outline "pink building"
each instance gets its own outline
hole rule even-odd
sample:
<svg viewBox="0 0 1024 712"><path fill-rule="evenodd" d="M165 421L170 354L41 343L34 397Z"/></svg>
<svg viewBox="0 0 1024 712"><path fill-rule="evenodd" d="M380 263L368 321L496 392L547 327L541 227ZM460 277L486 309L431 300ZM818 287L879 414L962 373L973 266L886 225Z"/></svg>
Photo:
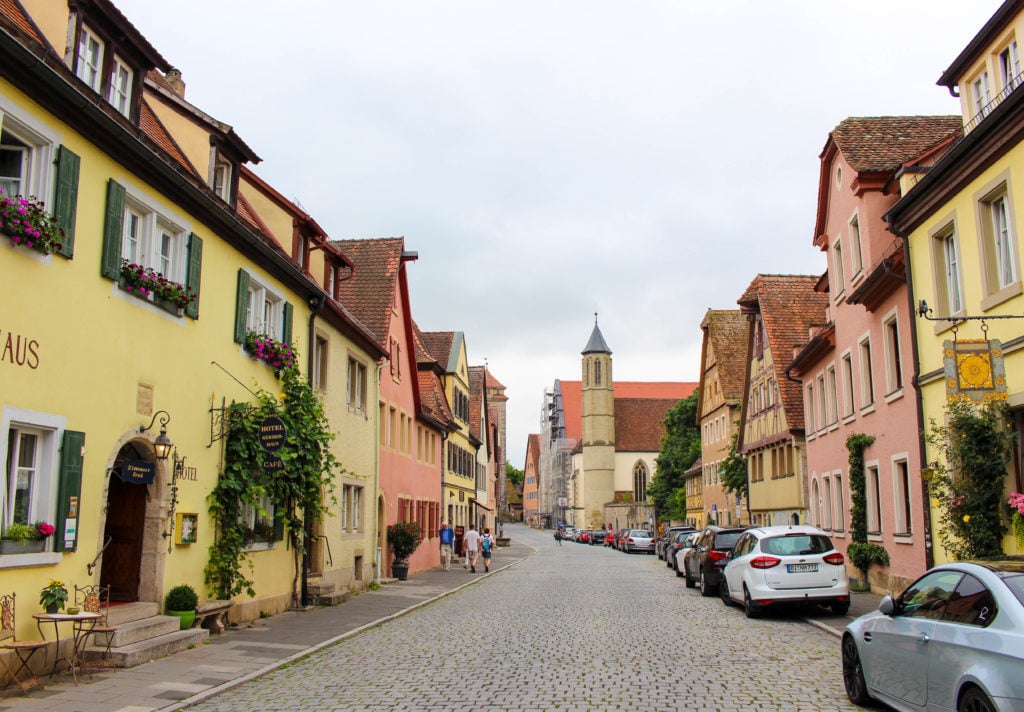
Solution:
<svg viewBox="0 0 1024 712"><path fill-rule="evenodd" d="M789 375L802 381L806 434L809 522L829 532L839 550L844 551L851 541L851 488L847 437L861 433L875 438L864 452L868 541L885 547L890 559L889 567L873 566L868 579L877 591L898 591L928 568L930 552L926 498L920 476L920 425L915 388L911 335L913 320L908 304L903 243L887 231L883 216L900 196L896 175L904 163L927 152L960 128L960 116L847 118L831 132L822 151L814 244L827 254L828 271L817 287L828 293L829 323L815 332L789 366Z"/></svg>
<svg viewBox="0 0 1024 712"><path fill-rule="evenodd" d="M407 263L415 259L417 254L405 251L403 238L374 239L338 241L334 243L354 265L350 275L338 283L340 300L351 310L357 319L388 345L389 355L380 372L381 435L380 440L378 517L382 540L387 525L400 521L416 521L424 531L424 540L409 561L411 573L439 566L438 531L441 519L441 469L442 435L451 417L443 397L444 393L427 379L423 385L418 372L406 271Z"/></svg>

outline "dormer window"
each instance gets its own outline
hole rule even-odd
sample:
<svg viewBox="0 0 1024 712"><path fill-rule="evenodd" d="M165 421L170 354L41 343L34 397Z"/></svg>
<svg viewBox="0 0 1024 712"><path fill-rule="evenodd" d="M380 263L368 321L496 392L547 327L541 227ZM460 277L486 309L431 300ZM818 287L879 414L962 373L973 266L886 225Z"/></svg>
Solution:
<svg viewBox="0 0 1024 712"><path fill-rule="evenodd" d="M998 54L998 61L1003 91L1009 92L1020 83L1020 69L1018 51L1016 41L1012 40L1009 45Z"/></svg>
<svg viewBox="0 0 1024 712"><path fill-rule="evenodd" d="M974 105L975 115L978 117L985 116L989 113L990 109L989 105L991 100L988 75L988 71L982 71L980 75L972 81L971 86L972 97Z"/></svg>
<svg viewBox="0 0 1024 712"><path fill-rule="evenodd" d="M107 100L120 113L125 116L130 116L132 84L133 74L130 68L125 64L121 58L114 55L113 66Z"/></svg>
<svg viewBox="0 0 1024 712"><path fill-rule="evenodd" d="M214 161L212 187L217 196L226 202L230 202L231 198L232 178L232 164L227 160L221 156L215 155Z"/></svg>
<svg viewBox="0 0 1024 712"><path fill-rule="evenodd" d="M84 24L81 28L78 46L78 53L76 57L76 75L95 91L99 92L101 88L104 46L100 39Z"/></svg>

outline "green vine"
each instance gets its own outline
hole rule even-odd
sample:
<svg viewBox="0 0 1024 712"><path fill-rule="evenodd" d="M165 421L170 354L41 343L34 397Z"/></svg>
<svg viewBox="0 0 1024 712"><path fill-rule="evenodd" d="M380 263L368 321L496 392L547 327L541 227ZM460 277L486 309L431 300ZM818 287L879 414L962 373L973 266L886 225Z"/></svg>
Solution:
<svg viewBox="0 0 1024 712"><path fill-rule="evenodd" d="M940 454L922 473L935 507L939 510L938 537L947 553L957 560L1002 555L1002 538L1007 529L1001 513L1007 462L1011 446L1011 434L1005 419L1006 407L1005 403L993 403L978 407L966 402L954 402L947 405L947 425L941 426L932 420L925 438L934 451Z"/></svg>
<svg viewBox="0 0 1024 712"><path fill-rule="evenodd" d="M293 595L297 593L305 541L304 528L323 518L334 499L334 478L345 472L328 447L333 438L322 402L294 366L282 370L283 391L279 397L260 389L255 404L235 403L228 407L224 466L217 485L209 497L209 511L216 525L217 537L209 552L210 557L205 570L206 583L216 598L230 598L243 592L255 597L252 578L253 566L246 549L251 536L248 526L240 517L245 506L253 506L259 514L266 516L259 503L267 496L273 504L275 524L288 539L294 553ZM284 422L286 434L285 444L274 454L283 462L283 468L271 474L264 471L262 464L268 457L259 440L259 426L269 416L276 416Z"/></svg>
<svg viewBox="0 0 1024 712"><path fill-rule="evenodd" d="M867 542L867 506L866 483L864 460L864 451L875 442L875 437L870 435L855 433L848 436L845 444L849 453L851 500L851 543L847 548L847 555L853 565L861 571L864 580L867 580L868 570L872 564L887 566L890 562L888 552L883 546Z"/></svg>
<svg viewBox="0 0 1024 712"><path fill-rule="evenodd" d="M729 453L720 466L719 473L724 493L733 493L742 498L746 498L749 490L747 462L737 450L738 434L733 434Z"/></svg>

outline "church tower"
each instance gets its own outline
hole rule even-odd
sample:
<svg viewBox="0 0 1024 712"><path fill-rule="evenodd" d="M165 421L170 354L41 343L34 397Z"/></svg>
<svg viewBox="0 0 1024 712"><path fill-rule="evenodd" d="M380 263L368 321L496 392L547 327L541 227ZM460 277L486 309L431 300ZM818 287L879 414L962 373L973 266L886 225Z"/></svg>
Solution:
<svg viewBox="0 0 1024 712"><path fill-rule="evenodd" d="M596 313L593 331L582 353L582 466L581 470L583 518L576 517L596 526L606 526L604 506L614 501L615 445L615 422L611 351L607 345L599 328Z"/></svg>

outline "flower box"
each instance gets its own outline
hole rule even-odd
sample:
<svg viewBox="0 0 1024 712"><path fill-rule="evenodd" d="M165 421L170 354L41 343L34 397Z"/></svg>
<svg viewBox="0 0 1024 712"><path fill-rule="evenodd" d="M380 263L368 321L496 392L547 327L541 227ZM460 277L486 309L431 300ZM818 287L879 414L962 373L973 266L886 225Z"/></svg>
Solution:
<svg viewBox="0 0 1024 712"><path fill-rule="evenodd" d="M0 542L0 555L9 555L39 553L46 551L46 540L12 540L2 539Z"/></svg>
<svg viewBox="0 0 1024 712"><path fill-rule="evenodd" d="M195 297L188 287L168 279L162 274L150 268L122 259L120 275L118 282L121 289L138 298L150 302L171 314L180 317L188 305Z"/></svg>
<svg viewBox="0 0 1024 712"><path fill-rule="evenodd" d="M280 374L282 369L293 366L295 361L295 355L290 345L267 335L253 330L248 330L243 345L244 349L251 354L258 360L263 361L272 368L276 374Z"/></svg>
<svg viewBox="0 0 1024 712"><path fill-rule="evenodd" d="M35 197L10 196L0 193L0 233L8 238L12 246L22 246L47 255L62 249L65 236L64 230L58 226L54 218Z"/></svg>

